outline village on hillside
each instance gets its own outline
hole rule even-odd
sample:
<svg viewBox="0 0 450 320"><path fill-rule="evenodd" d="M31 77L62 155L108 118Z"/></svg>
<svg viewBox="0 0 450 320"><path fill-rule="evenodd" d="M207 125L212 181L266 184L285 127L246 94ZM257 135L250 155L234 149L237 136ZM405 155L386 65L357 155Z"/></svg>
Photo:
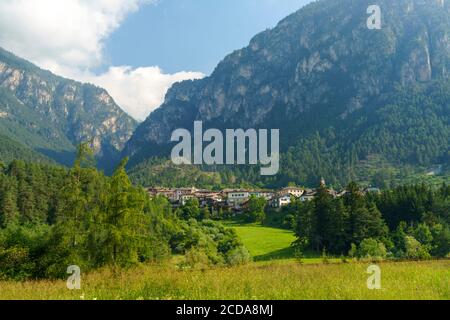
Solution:
<svg viewBox="0 0 450 320"><path fill-rule="evenodd" d="M213 208L217 209L219 208L228 209L237 213L241 212L245 209L247 204L251 197L264 198L270 208L279 209L290 204L295 198L303 202L313 200L316 196L318 189L311 189L299 187L286 187L280 190L252 189L224 189L220 191L214 191L202 189L198 189L194 187L188 188L173 188L151 187L146 189L151 197L162 196L166 197L174 207L183 206L191 199L197 199L201 207ZM325 179L321 179L320 186L325 188L329 194L335 198L344 196L348 190L337 191L331 188L326 187ZM373 187L368 187L361 190L362 193L379 193L380 189Z"/></svg>

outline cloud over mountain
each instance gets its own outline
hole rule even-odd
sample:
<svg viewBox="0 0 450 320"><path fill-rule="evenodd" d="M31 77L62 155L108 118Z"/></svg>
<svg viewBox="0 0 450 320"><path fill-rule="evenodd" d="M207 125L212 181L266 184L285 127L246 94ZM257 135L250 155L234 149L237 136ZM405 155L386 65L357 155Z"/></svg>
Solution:
<svg viewBox="0 0 450 320"><path fill-rule="evenodd" d="M134 70L126 66L113 66L104 74L96 74L93 70L104 65L104 42L118 28L128 15L138 10L140 6L156 2L152 0L33 0L2 0L0 6L0 46L21 56L52 72L81 81L88 81L106 88L124 110L137 119L142 119L162 103L165 92L176 81L201 77L200 73L183 72L172 74L163 74L157 66L139 68Z"/></svg>

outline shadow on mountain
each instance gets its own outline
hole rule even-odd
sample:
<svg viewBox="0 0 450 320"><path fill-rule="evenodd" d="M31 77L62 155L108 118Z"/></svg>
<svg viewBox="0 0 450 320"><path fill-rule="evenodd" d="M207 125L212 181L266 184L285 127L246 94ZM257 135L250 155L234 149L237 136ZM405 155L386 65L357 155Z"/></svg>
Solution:
<svg viewBox="0 0 450 320"><path fill-rule="evenodd" d="M61 151L47 149L37 148L36 151L54 160L60 164L70 167L73 165L76 155L75 151L69 151L65 150Z"/></svg>

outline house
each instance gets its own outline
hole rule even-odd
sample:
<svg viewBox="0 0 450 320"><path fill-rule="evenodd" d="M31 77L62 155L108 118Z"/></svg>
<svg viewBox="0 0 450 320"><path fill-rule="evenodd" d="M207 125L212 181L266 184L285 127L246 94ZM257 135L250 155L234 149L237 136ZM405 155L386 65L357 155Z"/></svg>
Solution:
<svg viewBox="0 0 450 320"><path fill-rule="evenodd" d="M223 203L223 198L221 194L217 192L199 192L195 194L198 199L201 207L214 207Z"/></svg>
<svg viewBox="0 0 450 320"><path fill-rule="evenodd" d="M196 198L196 195L192 193L190 194L184 194L179 197L178 201L182 206L186 205L187 202L192 199Z"/></svg>
<svg viewBox="0 0 450 320"><path fill-rule="evenodd" d="M378 188L374 187L368 187L363 190L364 195L365 194L369 194L371 193L376 194L380 194L381 192L382 191Z"/></svg>
<svg viewBox="0 0 450 320"><path fill-rule="evenodd" d="M284 193L286 194L280 194L272 198L269 203L272 208L281 208L290 204L292 200L292 195L288 193Z"/></svg>
<svg viewBox="0 0 450 320"><path fill-rule="evenodd" d="M307 189L302 195L300 198L300 201L304 202L308 201L312 201L316 196L317 195L317 191L315 190Z"/></svg>
<svg viewBox="0 0 450 320"><path fill-rule="evenodd" d="M250 196L255 196L259 198L263 198L268 201L274 197L274 192L263 190L253 190L255 191L250 191Z"/></svg>
<svg viewBox="0 0 450 320"><path fill-rule="evenodd" d="M181 198L185 195L191 195L195 194L198 190L194 187L190 187L192 188L179 188L175 189L175 198L179 201L183 199Z"/></svg>
<svg viewBox="0 0 450 320"><path fill-rule="evenodd" d="M250 191L246 190L231 190L226 192L227 204L231 207L237 207L249 200L250 196Z"/></svg>
<svg viewBox="0 0 450 320"><path fill-rule="evenodd" d="M305 191L303 188L293 187L286 187L281 190L281 194L289 194L297 198L299 198L303 195Z"/></svg>
<svg viewBox="0 0 450 320"><path fill-rule="evenodd" d="M155 187L157 188L148 188L147 191L151 197L162 196L166 197L169 201L173 202L177 201L177 198L173 189L165 188L159 188Z"/></svg>

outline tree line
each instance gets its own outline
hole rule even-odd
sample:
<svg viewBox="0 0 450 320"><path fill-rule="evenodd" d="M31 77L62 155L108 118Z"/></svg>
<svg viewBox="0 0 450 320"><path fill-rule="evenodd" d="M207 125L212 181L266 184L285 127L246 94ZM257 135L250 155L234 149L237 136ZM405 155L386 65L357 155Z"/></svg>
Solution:
<svg viewBox="0 0 450 320"><path fill-rule="evenodd" d="M172 253L187 255L183 265L193 266L199 262L208 265L235 264L248 260L248 254L233 230L226 229L218 223L208 220L200 221L182 216L173 210L166 198L150 198L143 188L132 185L125 170L127 159L123 160L110 178L95 168L92 152L86 145L81 145L74 166L70 169L53 166L14 161L7 165L1 163L0 174L0 278L15 279L66 277L67 266L78 265L84 273L103 266L126 267L145 262L156 262L169 258Z"/></svg>
<svg viewBox="0 0 450 320"><path fill-rule="evenodd" d="M324 186L320 187L314 200L306 202L293 199L292 203L283 209L284 222L295 231L297 238L295 245L302 250L310 250L346 256L409 259L425 259L433 257L444 257L450 255L450 187L444 184L438 189L423 185L403 186L377 193L363 194L359 186L355 183L351 183L347 188L347 193L342 197L334 198Z"/></svg>

